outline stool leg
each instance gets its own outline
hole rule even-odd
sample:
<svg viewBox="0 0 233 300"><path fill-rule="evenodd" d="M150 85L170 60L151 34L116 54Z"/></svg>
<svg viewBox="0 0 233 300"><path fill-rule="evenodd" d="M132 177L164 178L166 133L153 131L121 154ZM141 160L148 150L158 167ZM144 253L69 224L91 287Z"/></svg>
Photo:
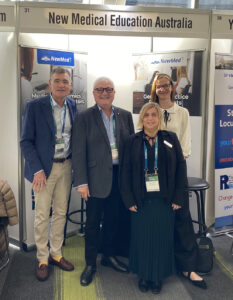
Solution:
<svg viewBox="0 0 233 300"><path fill-rule="evenodd" d="M202 215L203 229L204 233L207 229L207 227L205 221L205 213L204 198L204 191L202 190L200 191L201 201L201 211Z"/></svg>
<svg viewBox="0 0 233 300"><path fill-rule="evenodd" d="M200 198L198 193L195 189L194 193L195 191L197 202L197 206L198 216L199 230L199 234L203 233L202 232L202 217L200 203Z"/></svg>

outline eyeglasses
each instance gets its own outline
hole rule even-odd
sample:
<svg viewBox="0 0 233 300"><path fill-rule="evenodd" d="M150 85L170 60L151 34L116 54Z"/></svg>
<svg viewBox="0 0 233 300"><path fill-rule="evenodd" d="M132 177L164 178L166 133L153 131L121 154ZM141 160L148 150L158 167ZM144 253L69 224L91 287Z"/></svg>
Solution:
<svg viewBox="0 0 233 300"><path fill-rule="evenodd" d="M108 93L112 93L114 90L114 88L107 87L105 88L101 87L99 88L95 88L94 91L100 94L104 92L105 91Z"/></svg>
<svg viewBox="0 0 233 300"><path fill-rule="evenodd" d="M156 86L156 89L163 89L161 88L166 89L167 89L171 86L170 82L169 84L159 85Z"/></svg>

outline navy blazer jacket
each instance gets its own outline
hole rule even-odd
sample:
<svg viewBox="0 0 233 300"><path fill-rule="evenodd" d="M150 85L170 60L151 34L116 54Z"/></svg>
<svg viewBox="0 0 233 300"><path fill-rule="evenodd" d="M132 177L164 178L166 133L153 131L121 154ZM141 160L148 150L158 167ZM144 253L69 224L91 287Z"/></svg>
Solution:
<svg viewBox="0 0 233 300"><path fill-rule="evenodd" d="M53 115L50 100L50 94L41 98L33 99L27 103L24 114L21 139L20 144L22 153L25 159L25 178L32 182L35 173L43 169L45 173L47 178L50 174L52 167L55 150L55 132ZM74 119L76 115L77 111L76 105L75 101L67 97L66 99L68 107L70 114L71 125L73 125Z"/></svg>
<svg viewBox="0 0 233 300"><path fill-rule="evenodd" d="M163 130L158 132L158 171L161 196L165 198L170 202L182 206L187 197L185 195L185 189L187 185L187 173L186 162L183 156L181 146L175 133ZM134 205L141 206L144 198L145 198L144 167L143 131L140 132L129 137L125 144L125 148L121 171L121 182L120 187L123 201L128 209L129 208ZM166 142L170 143L170 148L169 146Z"/></svg>

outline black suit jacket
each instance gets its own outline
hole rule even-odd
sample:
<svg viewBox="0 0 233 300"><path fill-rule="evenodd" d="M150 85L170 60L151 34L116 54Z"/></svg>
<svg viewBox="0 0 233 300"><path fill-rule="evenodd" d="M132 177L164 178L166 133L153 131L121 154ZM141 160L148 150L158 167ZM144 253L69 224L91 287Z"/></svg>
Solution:
<svg viewBox="0 0 233 300"><path fill-rule="evenodd" d="M91 197L102 198L106 198L110 193L112 185L112 179L113 169L111 149L107 134L98 106L94 104L94 106L79 114L76 118L73 129L72 150L72 162L74 174L74 181L73 183L74 187L84 184L88 184ZM124 141L134 132L134 130L131 112L115 107L114 110L116 121L116 140L119 156L119 165L121 164Z"/></svg>
<svg viewBox="0 0 233 300"><path fill-rule="evenodd" d="M161 196L171 202L182 206L184 199L186 199L184 191L187 185L187 175L186 162L183 156L181 147L176 134L168 131L161 131L158 132L158 171ZM134 205L140 206L145 196L144 169L143 131L140 132L129 137L125 144L125 148L121 171L121 185L120 183L122 199L128 209L129 208ZM164 141L173 146L169 146Z"/></svg>

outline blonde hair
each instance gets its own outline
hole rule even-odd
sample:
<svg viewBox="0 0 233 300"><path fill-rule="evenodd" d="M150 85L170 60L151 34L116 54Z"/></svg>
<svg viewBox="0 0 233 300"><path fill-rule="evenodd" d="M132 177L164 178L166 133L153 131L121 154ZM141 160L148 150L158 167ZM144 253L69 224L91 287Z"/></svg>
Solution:
<svg viewBox="0 0 233 300"><path fill-rule="evenodd" d="M160 127L161 111L158 103L153 102L149 102L145 104L144 104L141 109L139 115L139 119L137 127L137 129L142 130L143 128L143 119L146 113L149 109L154 108L158 111L159 119L159 127Z"/></svg>
<svg viewBox="0 0 233 300"><path fill-rule="evenodd" d="M151 96L150 101L153 102L159 103L159 99L156 93L156 88L157 80L164 78L166 78L169 82L170 83L172 88L170 98L171 96L171 101L174 102L175 100L175 92L173 84L171 77L167 74L163 73L159 73L155 78L153 82L151 92Z"/></svg>
<svg viewBox="0 0 233 300"><path fill-rule="evenodd" d="M190 84L190 80L188 78L187 66L178 66L177 69L177 81L180 82L178 81L182 78L186 78L188 82L188 84Z"/></svg>

